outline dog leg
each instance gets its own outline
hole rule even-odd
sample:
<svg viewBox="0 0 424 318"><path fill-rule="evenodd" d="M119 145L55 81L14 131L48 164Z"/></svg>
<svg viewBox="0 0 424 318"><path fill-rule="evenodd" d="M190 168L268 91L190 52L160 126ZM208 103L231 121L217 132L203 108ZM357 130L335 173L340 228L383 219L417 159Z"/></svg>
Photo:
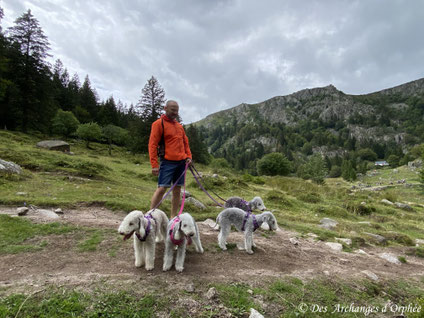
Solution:
<svg viewBox="0 0 424 318"><path fill-rule="evenodd" d="M199 230L197 224L195 223L196 234L193 237L193 242L195 246L196 252L203 254L204 251L200 240Z"/></svg>
<svg viewBox="0 0 424 318"><path fill-rule="evenodd" d="M253 241L252 236L253 233L250 231L245 231L245 248L248 254L253 254L252 245Z"/></svg>
<svg viewBox="0 0 424 318"><path fill-rule="evenodd" d="M136 236L134 234L134 243L135 261L135 265L136 267L140 267L144 265L145 261L145 254L144 247L144 243L140 242Z"/></svg>
<svg viewBox="0 0 424 318"><path fill-rule="evenodd" d="M221 226L221 229L219 234L218 235L218 243L221 249L225 251L226 249L227 251L226 243L227 245L226 240L230 230L231 229L227 226Z"/></svg>
<svg viewBox="0 0 424 318"><path fill-rule="evenodd" d="M172 243L169 239L166 239L165 244L164 258L163 267L163 271L167 271L171 269L173 261L173 249L174 245Z"/></svg>
<svg viewBox="0 0 424 318"><path fill-rule="evenodd" d="M150 243L145 245L145 256L146 254L145 263L146 261L145 268L148 272L149 271L154 269L155 253L155 246L156 244L154 239L152 239Z"/></svg>
<svg viewBox="0 0 424 318"><path fill-rule="evenodd" d="M184 264L186 251L186 239L181 243L182 244L178 246L176 259L175 266L176 271L181 273L182 272L184 268Z"/></svg>

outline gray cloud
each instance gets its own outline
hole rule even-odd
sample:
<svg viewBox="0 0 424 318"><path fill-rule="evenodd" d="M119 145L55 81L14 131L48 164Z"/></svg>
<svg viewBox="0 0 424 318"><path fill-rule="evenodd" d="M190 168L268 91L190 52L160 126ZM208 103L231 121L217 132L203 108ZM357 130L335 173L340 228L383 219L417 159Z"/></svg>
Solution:
<svg viewBox="0 0 424 318"><path fill-rule="evenodd" d="M419 68L424 52L420 34L424 24L421 14L424 4L421 0L356 1L342 0L281 1L275 0L263 1L245 0L200 1L192 0L172 1L166 0L92 1L6 0L2 5L5 11L4 28L10 26L14 19L30 8L50 40L54 59L60 58L71 73L77 72L82 80L87 73L103 100L111 95L127 104L136 103L147 80L154 74L164 88L168 98L180 100L182 119L187 123L200 119L213 112L245 102L254 103L279 95L285 95L301 89L332 84L347 93L357 94L371 92L423 77L423 70Z"/></svg>

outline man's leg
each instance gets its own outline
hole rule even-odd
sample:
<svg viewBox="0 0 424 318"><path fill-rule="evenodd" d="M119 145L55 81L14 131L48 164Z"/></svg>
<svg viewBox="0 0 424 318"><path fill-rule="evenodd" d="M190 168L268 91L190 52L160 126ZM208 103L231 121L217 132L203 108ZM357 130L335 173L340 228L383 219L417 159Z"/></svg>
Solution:
<svg viewBox="0 0 424 318"><path fill-rule="evenodd" d="M177 215L179 211L178 210L180 207L180 194L181 186L175 186L172 192L172 198L171 215L171 219Z"/></svg>
<svg viewBox="0 0 424 318"><path fill-rule="evenodd" d="M165 187L158 187L153 195L151 202L151 203L150 209L153 209L160 201L165 193L166 189Z"/></svg>

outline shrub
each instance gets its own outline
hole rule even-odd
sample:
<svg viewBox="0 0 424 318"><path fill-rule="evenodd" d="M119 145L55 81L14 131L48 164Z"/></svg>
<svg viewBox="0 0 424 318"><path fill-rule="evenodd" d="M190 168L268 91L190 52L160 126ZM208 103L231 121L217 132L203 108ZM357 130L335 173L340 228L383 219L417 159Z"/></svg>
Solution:
<svg viewBox="0 0 424 318"><path fill-rule="evenodd" d="M88 124L83 124L79 125L77 130L76 133L78 137L86 141L86 147L89 148L89 142L92 141L97 141L101 139L102 133L100 126L96 123L86 123Z"/></svg>
<svg viewBox="0 0 424 318"><path fill-rule="evenodd" d="M334 165L331 168L331 169L329 173L329 178L336 178L340 177L342 173L341 168L340 166Z"/></svg>
<svg viewBox="0 0 424 318"><path fill-rule="evenodd" d="M80 123L73 113L69 111L64 111L60 109L59 109L56 114L52 121L53 132L63 136L68 137L76 131Z"/></svg>
<svg viewBox="0 0 424 318"><path fill-rule="evenodd" d="M287 175L290 171L290 162L283 154L279 153L271 153L266 155L259 160L257 164L257 170L260 175L268 175L272 176L279 175Z"/></svg>

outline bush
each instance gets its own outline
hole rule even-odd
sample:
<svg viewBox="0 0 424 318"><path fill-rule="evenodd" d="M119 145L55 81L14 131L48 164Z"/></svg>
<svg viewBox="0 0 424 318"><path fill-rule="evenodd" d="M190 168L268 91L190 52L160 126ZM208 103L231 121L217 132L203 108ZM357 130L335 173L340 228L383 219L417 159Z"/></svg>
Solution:
<svg viewBox="0 0 424 318"><path fill-rule="evenodd" d="M372 150L368 148L364 148L357 151L357 155L363 160L369 161L373 161L377 160L378 157L376 153Z"/></svg>
<svg viewBox="0 0 424 318"><path fill-rule="evenodd" d="M78 120L72 112L59 109L56 114L52 121L52 124L53 132L63 136L68 137L74 133L77 129L79 124L80 124Z"/></svg>
<svg viewBox="0 0 424 318"><path fill-rule="evenodd" d="M336 178L340 177L342 173L341 168L340 166L334 165L331 168L331 169L329 173L329 178Z"/></svg>
<svg viewBox="0 0 424 318"><path fill-rule="evenodd" d="M387 159L387 161L391 167L394 167L392 168L399 166L399 162L400 160L399 156L395 155L390 155Z"/></svg>
<svg viewBox="0 0 424 318"><path fill-rule="evenodd" d="M299 176L305 179L310 179L314 182L318 184L323 184L328 171L324 160L321 155L317 153L310 157L308 161L305 165L301 166L298 172Z"/></svg>
<svg viewBox="0 0 424 318"><path fill-rule="evenodd" d="M83 124L79 125L77 130L76 133L78 137L86 141L86 147L89 148L89 142L92 141L97 141L101 139L102 133L100 126L96 123L86 123L88 124Z"/></svg>
<svg viewBox="0 0 424 318"><path fill-rule="evenodd" d="M290 162L283 154L279 153L271 153L266 155L259 160L257 164L257 170L260 175L268 175L272 176L279 175L287 175L290 171Z"/></svg>

